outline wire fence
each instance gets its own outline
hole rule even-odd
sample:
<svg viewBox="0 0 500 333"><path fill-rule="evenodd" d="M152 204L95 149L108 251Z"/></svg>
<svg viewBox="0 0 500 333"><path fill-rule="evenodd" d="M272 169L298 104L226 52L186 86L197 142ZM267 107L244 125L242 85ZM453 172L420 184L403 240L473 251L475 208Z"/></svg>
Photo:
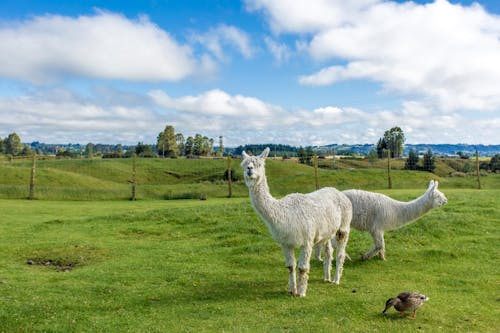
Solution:
<svg viewBox="0 0 500 333"><path fill-rule="evenodd" d="M52 156L36 155L29 158L15 158L0 160L0 199L84 200L196 199L205 200L209 198L240 197L249 195L240 166L241 159L229 156L222 158L140 158L136 157L107 159L101 158L56 159ZM309 192L324 186L332 186L340 189L357 188L370 190L379 189L425 188L427 182L437 176L426 172L403 171L404 161L392 159L379 160L375 162L367 160L319 159L315 156L309 165L300 164L295 159L270 158L267 171L271 192L279 196L294 192ZM482 184L478 171L475 176L446 180L450 186L465 188L480 188ZM488 180L485 187L495 187L498 182Z"/></svg>
<svg viewBox="0 0 500 333"><path fill-rule="evenodd" d="M30 158L16 158L0 162L0 198L19 199L75 200L172 199L205 199L209 197L230 197L234 195L242 196L247 192L241 185L242 175L237 171L239 162L230 157L224 158L165 159L161 158L140 158L100 159L56 159L44 156L34 156Z"/></svg>

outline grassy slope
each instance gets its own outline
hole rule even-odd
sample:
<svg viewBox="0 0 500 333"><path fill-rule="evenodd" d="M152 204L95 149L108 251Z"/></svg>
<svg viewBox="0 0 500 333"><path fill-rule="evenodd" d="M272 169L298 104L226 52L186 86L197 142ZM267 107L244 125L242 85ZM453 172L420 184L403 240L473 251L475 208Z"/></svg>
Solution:
<svg viewBox="0 0 500 333"><path fill-rule="evenodd" d="M354 260L346 263L341 286L323 285L321 264L313 262L308 297L302 300L286 295L287 274L280 249L271 238L263 223L258 220L247 199L224 199L203 201L68 202L0 200L0 331L107 332L306 332L384 332L407 331L440 332L495 332L500 324L498 306L499 242L500 190L444 189L450 204L430 213L414 224L386 235L388 261L360 262L359 255L372 245L369 236L355 231L351 233L348 251ZM380 314L387 298L406 290L421 291L431 298L418 313L417 320L399 319L393 309L386 317ZM58 272L59 268L25 264L28 259L68 261L78 264L71 272ZM383 191L397 199L406 200L421 194L421 190L399 190Z"/></svg>
<svg viewBox="0 0 500 333"><path fill-rule="evenodd" d="M125 199L131 197L132 159L118 159L116 160L50 160L37 162L35 195L38 199L59 200L84 200ZM227 183L222 180L227 161L204 159L195 160L177 159L137 159L137 198L163 199L178 198L198 198L203 195L210 198L227 196L228 191ZM341 163L344 169L319 169L319 186L335 186L340 189L359 188L370 190L387 188L386 171L382 168L374 168L366 161L346 160L337 163L337 168ZM281 196L291 192L307 192L315 189L313 168L288 161L276 160L269 160L267 171L271 188L276 195ZM0 163L0 198L24 198L28 196L31 161L17 161L12 164L8 162ZM435 178L441 180L443 188L476 188L475 177L455 178L441 177L425 172L416 172L392 170L393 188L425 189L429 180ZM483 188L500 188L500 175L482 177ZM247 190L243 182L239 181L233 184L233 196L247 196ZM233 160L233 167L238 177L242 180L242 172L238 160Z"/></svg>

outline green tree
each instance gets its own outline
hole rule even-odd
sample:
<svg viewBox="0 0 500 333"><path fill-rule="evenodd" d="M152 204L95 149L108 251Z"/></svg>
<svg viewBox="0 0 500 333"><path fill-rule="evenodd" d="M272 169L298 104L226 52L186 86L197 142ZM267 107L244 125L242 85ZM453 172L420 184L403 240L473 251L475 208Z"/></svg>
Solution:
<svg viewBox="0 0 500 333"><path fill-rule="evenodd" d="M138 142L138 143L135 148L135 154L136 152L137 156L144 157L156 157L156 155L153 151L151 146L143 143L144 142Z"/></svg>
<svg viewBox="0 0 500 333"><path fill-rule="evenodd" d="M311 147L308 147L305 149L301 146L298 151L297 154L299 161L299 163L309 165L311 165L311 160L314 154L314 153Z"/></svg>
<svg viewBox="0 0 500 333"><path fill-rule="evenodd" d="M88 143L86 146L85 153L88 158L92 158L94 154L94 144L92 143Z"/></svg>
<svg viewBox="0 0 500 333"><path fill-rule="evenodd" d="M423 170L426 171L430 172L434 172L436 166L435 165L435 157L432 153L431 149L427 149L429 150L423 155Z"/></svg>
<svg viewBox="0 0 500 333"><path fill-rule="evenodd" d="M186 156L190 156L194 154L194 139L192 136L188 136L188 137L186 140L184 148L184 153Z"/></svg>
<svg viewBox="0 0 500 333"><path fill-rule="evenodd" d="M380 138L377 143L376 148L376 150L378 158L384 158L387 156L387 152L388 146L386 141L385 138Z"/></svg>
<svg viewBox="0 0 500 333"><path fill-rule="evenodd" d="M176 133L175 135L177 147L178 155L184 155L185 147L184 139L184 135L181 133Z"/></svg>
<svg viewBox="0 0 500 333"><path fill-rule="evenodd" d="M496 172L500 171L500 154L495 154L491 159L489 164L489 168L492 172Z"/></svg>
<svg viewBox="0 0 500 333"><path fill-rule="evenodd" d="M18 155L22 152L23 146L20 138L15 132L10 134L9 135L5 140L4 145L5 152L8 154L14 155L14 156Z"/></svg>
<svg viewBox="0 0 500 333"><path fill-rule="evenodd" d="M157 149L160 154L165 157L176 157L178 154L178 150L175 132L173 125L167 125L164 131L159 133L157 140Z"/></svg>
<svg viewBox="0 0 500 333"><path fill-rule="evenodd" d="M224 148L225 150L224 146L223 141L223 136L219 136L219 148L216 154L220 157L224 155Z"/></svg>
<svg viewBox="0 0 500 333"><path fill-rule="evenodd" d="M195 134L193 146L193 154L199 156L203 154L203 137L202 135L197 133L198 134Z"/></svg>
<svg viewBox="0 0 500 333"><path fill-rule="evenodd" d="M419 160L418 153L418 151L414 151L413 149L410 149L408 157L405 163L405 167L403 167L407 170L416 170L418 169L418 165L417 165Z"/></svg>
<svg viewBox="0 0 500 333"><path fill-rule="evenodd" d="M5 151L4 146L4 142L2 138L0 136L0 154L4 153Z"/></svg>
<svg viewBox="0 0 500 333"><path fill-rule="evenodd" d="M403 152L403 147L405 139L404 133L400 127L397 126L385 131L383 139L384 139L386 145L386 149L390 149L391 153L391 157L400 157Z"/></svg>
<svg viewBox="0 0 500 333"><path fill-rule="evenodd" d="M24 156L29 156L33 155L34 152L29 145L24 145L23 148L22 152L21 150L21 155Z"/></svg>

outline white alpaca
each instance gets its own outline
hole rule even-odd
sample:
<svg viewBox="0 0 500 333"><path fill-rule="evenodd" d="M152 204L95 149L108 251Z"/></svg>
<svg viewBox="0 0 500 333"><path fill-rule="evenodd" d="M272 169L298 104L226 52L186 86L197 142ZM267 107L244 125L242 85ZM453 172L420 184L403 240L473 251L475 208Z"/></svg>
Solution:
<svg viewBox="0 0 500 333"><path fill-rule="evenodd" d="M431 180L427 191L421 196L416 199L409 202L402 202L394 200L385 195L361 190L347 190L342 192L351 200L353 211L351 226L358 230L370 232L374 242L374 247L362 256L362 260L367 260L378 254L381 258L385 260L385 251L384 232L396 229L409 224L413 222L431 210L447 203L447 199L442 192L438 191L438 182ZM316 256L318 259L319 253L318 248L316 251Z"/></svg>
<svg viewBox="0 0 500 333"><path fill-rule="evenodd" d="M265 223L274 239L281 245L286 261L286 265L289 270L288 292L296 296L304 297L306 294L310 262L313 246L320 243L325 244L324 277L324 282L331 282L330 274L333 249L329 240L336 237L336 269L333 283L339 284L343 267L345 249L349 235L352 212L351 203L347 197L339 191L333 188L324 188L308 194L290 194L280 199L275 199L270 193L265 173L265 161L270 149L266 148L260 156L250 156L243 152L243 160L241 164L243 168L245 181L249 189L250 199L255 210ZM296 273L297 265L294 252L294 248L300 248L301 252L298 263L299 275L297 284Z"/></svg>

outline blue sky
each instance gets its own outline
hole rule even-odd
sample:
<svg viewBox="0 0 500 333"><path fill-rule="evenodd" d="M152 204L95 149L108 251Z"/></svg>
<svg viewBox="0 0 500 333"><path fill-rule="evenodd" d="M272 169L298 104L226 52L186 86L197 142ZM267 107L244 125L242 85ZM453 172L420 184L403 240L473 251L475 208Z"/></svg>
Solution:
<svg viewBox="0 0 500 333"><path fill-rule="evenodd" d="M500 144L500 3L496 1L390 1L370 0L348 1L323 0L161 1L18 1L2 0L0 7L0 138L17 131L24 142L39 141L49 143L155 143L157 134L169 123L186 136L198 133L217 139L222 134L226 146L254 143L283 143L302 146L335 143L375 143L385 130L399 125L405 133L407 143L445 143Z"/></svg>

